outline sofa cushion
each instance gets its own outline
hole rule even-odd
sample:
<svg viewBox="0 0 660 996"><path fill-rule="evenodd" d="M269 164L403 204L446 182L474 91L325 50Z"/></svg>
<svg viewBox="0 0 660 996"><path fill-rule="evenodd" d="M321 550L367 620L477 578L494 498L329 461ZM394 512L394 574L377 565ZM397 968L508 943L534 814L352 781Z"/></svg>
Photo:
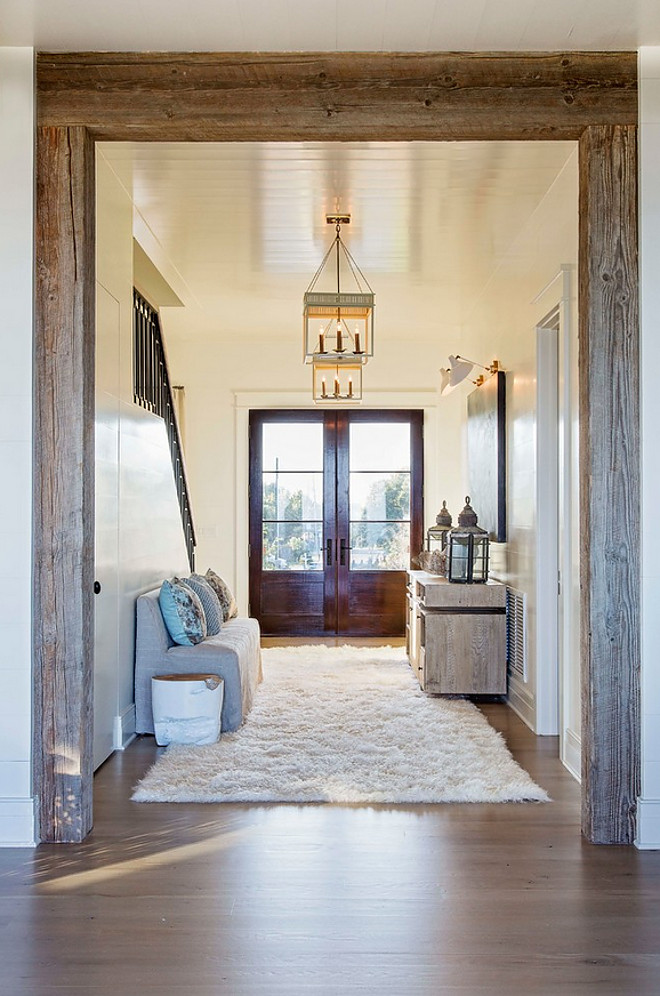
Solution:
<svg viewBox="0 0 660 996"><path fill-rule="evenodd" d="M238 608L233 595L229 587L223 579L209 568L206 573L205 577L216 593L223 611L223 618L225 622L238 616Z"/></svg>
<svg viewBox="0 0 660 996"><path fill-rule="evenodd" d="M188 646L199 644L207 635L206 621L203 608L199 597L190 587L183 584L176 578L171 581L166 580L162 583L159 596L159 603L164 622L174 643L181 645Z"/></svg>
<svg viewBox="0 0 660 996"><path fill-rule="evenodd" d="M223 620L223 611L216 592L210 584L203 576L193 573L188 578L182 579L182 583L191 588L198 596L203 608L206 619L207 637L216 636L220 631Z"/></svg>

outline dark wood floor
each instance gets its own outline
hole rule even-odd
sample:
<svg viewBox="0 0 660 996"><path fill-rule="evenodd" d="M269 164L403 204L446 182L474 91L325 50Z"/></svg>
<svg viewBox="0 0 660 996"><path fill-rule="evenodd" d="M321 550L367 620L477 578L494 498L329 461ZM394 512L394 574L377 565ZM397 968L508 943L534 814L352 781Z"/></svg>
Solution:
<svg viewBox="0 0 660 996"><path fill-rule="evenodd" d="M588 845L579 836L579 788L558 762L555 738L536 739L504 705L484 706L490 721L503 731L516 757L553 796L552 804L398 806L262 805L140 805L129 802L131 788L156 756L152 738L140 738L127 752L113 756L96 775L95 829L84 844L0 852L0 992L12 996L71 994L102 996L302 994L568 994L660 994L660 853Z"/></svg>

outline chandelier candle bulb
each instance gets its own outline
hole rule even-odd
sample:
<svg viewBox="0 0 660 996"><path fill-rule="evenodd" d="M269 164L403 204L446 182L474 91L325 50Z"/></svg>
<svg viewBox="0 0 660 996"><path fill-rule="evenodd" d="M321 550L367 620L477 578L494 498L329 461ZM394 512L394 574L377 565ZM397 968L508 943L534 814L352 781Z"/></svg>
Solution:
<svg viewBox="0 0 660 996"><path fill-rule="evenodd" d="M354 337L355 349L355 353L361 353L360 334L356 328Z"/></svg>
<svg viewBox="0 0 660 996"><path fill-rule="evenodd" d="M334 393L335 397L339 397L340 395L340 385L339 378L335 376L334 383Z"/></svg>
<svg viewBox="0 0 660 996"><path fill-rule="evenodd" d="M341 326L339 322L337 324L336 347L336 352L343 352L343 339Z"/></svg>
<svg viewBox="0 0 660 996"><path fill-rule="evenodd" d="M352 378L349 378L348 385L348 397L351 398L353 397L353 383Z"/></svg>
<svg viewBox="0 0 660 996"><path fill-rule="evenodd" d="M326 381L324 377L321 382L322 394L323 398L327 397L326 385Z"/></svg>
<svg viewBox="0 0 660 996"><path fill-rule="evenodd" d="M320 354L325 352L324 333L322 331L319 335L319 350Z"/></svg>

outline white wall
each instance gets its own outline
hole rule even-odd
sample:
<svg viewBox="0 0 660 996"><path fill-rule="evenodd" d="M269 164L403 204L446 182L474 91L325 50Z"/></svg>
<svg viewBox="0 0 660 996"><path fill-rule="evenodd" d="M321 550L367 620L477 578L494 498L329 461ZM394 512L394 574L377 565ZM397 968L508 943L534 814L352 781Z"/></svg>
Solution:
<svg viewBox="0 0 660 996"><path fill-rule="evenodd" d="M658 334L658 316L660 312L660 47L641 49L639 63L640 85L640 261L641 347L641 445L642 467L642 793L639 801L637 839L638 847L660 848L660 536L657 525L660 484L660 463L658 459L657 426L660 421L660 394L657 387L657 373L660 368L660 338Z"/></svg>
<svg viewBox="0 0 660 996"><path fill-rule="evenodd" d="M526 226L511 245L506 258L492 276L466 322L460 353L487 363L497 357L507 373L507 545L493 549L494 574L527 594L528 626L528 681L512 678L510 702L533 730L547 734L539 704L537 673L537 575L539 539L537 517L537 489L544 482L537 472L537 368L536 327L563 298L561 267L575 268L577 263L578 182L576 149ZM570 732L579 749L580 717L579 646L576 638L571 653L563 736ZM570 367L573 373L570 417L575 433L577 425L577 324L575 320L574 291L568 312L572 319ZM463 407L471 385L456 390L446 401ZM577 562L573 564L569 583L573 591L578 590ZM570 485L575 509L577 505L577 472Z"/></svg>
<svg viewBox="0 0 660 996"><path fill-rule="evenodd" d="M0 353L4 361L0 383L0 464L4 469L0 500L0 599L3 609L0 625L0 844L31 844L34 838L34 812L31 783L32 672L31 663L31 585L32 411L33 204L34 118L33 95L33 50L29 48L0 48L0 218Z"/></svg>
<svg viewBox="0 0 660 996"><path fill-rule="evenodd" d="M133 207L129 194L119 183L101 153L97 151L97 310L96 465L96 576L103 588L95 600L95 762L97 766L113 749L122 748L135 733L133 681L136 596L176 573L188 574L188 563L164 421L132 402L132 367Z"/></svg>

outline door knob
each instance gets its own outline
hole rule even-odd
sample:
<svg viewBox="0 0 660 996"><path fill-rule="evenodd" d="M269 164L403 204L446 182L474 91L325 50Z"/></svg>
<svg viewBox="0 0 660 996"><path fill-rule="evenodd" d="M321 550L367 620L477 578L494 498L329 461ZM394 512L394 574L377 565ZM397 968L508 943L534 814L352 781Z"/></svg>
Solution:
<svg viewBox="0 0 660 996"><path fill-rule="evenodd" d="M102 588L101 583L97 580L95 580L93 586L93 592L97 595L101 593Z"/></svg>

